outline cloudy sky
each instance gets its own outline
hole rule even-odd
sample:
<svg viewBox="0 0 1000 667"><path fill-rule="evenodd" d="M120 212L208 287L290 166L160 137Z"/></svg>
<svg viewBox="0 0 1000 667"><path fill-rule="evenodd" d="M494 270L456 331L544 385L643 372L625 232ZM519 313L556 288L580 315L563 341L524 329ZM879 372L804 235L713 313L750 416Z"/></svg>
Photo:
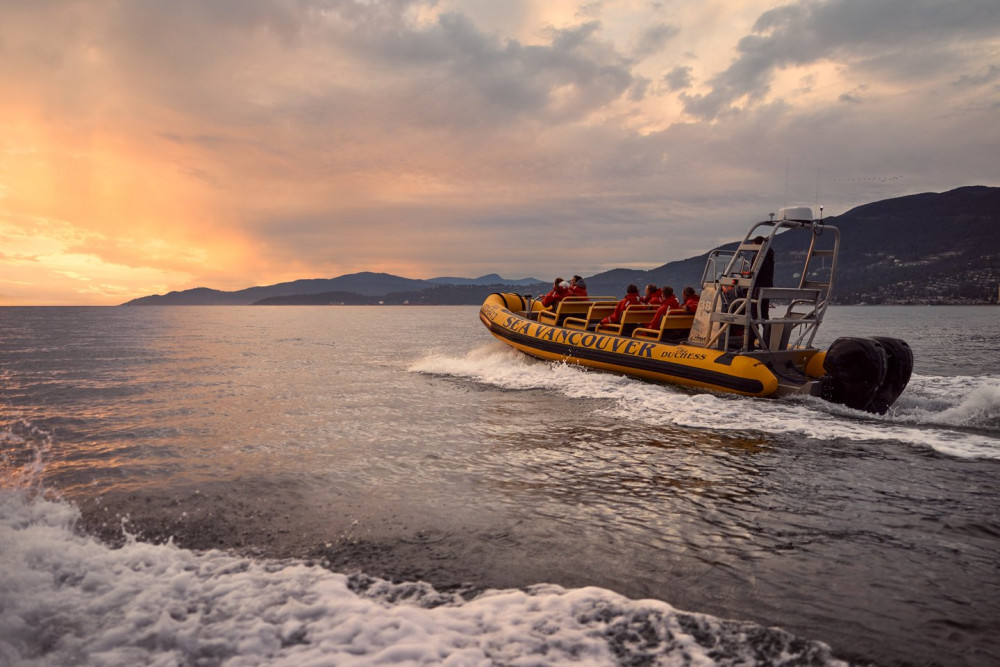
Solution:
<svg viewBox="0 0 1000 667"><path fill-rule="evenodd" d="M972 184L1000 185L1000 7L995 0L582 0L0 0L0 304L117 304L134 297L199 286L229 289L370 270L417 278L498 274L512 278L594 273L616 267L650 268L701 252L741 234L747 225L788 203L822 204L832 216L869 201Z"/></svg>

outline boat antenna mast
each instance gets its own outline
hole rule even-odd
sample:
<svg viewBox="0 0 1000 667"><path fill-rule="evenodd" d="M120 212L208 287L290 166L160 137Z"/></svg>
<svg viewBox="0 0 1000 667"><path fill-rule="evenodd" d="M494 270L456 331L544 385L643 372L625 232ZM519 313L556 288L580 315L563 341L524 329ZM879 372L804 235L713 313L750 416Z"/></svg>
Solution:
<svg viewBox="0 0 1000 667"><path fill-rule="evenodd" d="M785 184L784 203L784 207L788 208L788 198L789 176L790 160L790 156L786 156L786 175Z"/></svg>

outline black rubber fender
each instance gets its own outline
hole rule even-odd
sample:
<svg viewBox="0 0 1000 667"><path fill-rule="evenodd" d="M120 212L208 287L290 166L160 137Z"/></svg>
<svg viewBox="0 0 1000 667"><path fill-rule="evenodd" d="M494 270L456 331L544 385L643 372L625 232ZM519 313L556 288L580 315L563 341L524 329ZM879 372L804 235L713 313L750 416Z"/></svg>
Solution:
<svg viewBox="0 0 1000 667"><path fill-rule="evenodd" d="M888 363L888 355L882 344L873 339L856 337L843 337L835 340L827 351L823 366L827 374L822 380L822 397L829 401L845 405L854 409L872 411L872 403L886 379Z"/></svg>
<svg viewBox="0 0 1000 667"><path fill-rule="evenodd" d="M873 337L873 340L881 344L885 351L887 357L886 376L876 392L867 410L881 414L885 414L903 391L907 385L912 373L913 363L913 354L909 345L901 339L886 337Z"/></svg>

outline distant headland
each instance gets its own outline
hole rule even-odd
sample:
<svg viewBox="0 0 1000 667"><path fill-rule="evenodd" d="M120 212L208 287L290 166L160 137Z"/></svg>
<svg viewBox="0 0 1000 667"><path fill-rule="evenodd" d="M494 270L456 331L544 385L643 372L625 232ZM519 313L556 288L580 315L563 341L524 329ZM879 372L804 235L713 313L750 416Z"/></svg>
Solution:
<svg viewBox="0 0 1000 667"><path fill-rule="evenodd" d="M1000 295L1000 187L968 186L942 193L924 193L894 198L860 206L826 220L840 229L842 242L832 304L996 304ZM203 287L138 298L121 305L134 306L159 305L478 305L493 291L539 292L548 291L551 278L506 279L494 273L476 278L441 277L428 280L411 279L384 273L361 272L328 279L307 279L234 291L222 291ZM709 248L705 254L669 263L649 270L617 269L586 277L591 293L617 295L630 283L682 286L699 282ZM800 265L797 261L782 262L780 236L776 238L776 283Z"/></svg>

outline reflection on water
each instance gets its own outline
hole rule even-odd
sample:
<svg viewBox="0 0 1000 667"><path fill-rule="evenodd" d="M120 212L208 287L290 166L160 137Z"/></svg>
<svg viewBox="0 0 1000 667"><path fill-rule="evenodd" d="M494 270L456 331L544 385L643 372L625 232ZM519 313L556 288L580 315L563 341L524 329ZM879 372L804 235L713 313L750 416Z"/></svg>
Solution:
<svg viewBox="0 0 1000 667"><path fill-rule="evenodd" d="M1000 617L998 566L1000 486L996 459L939 455L940 442L998 448L990 379L970 398L965 359L954 360L948 324L924 332L911 310L831 309L831 336L896 332L913 344L922 375L904 397L905 415L875 418L794 402L701 395L564 366L535 362L491 343L471 308L132 308L128 309L10 309L0 326L5 383L0 395L5 475L44 450L44 481L79 504L87 529L113 542L129 532L194 548L320 559L336 569L450 586L515 587L541 582L603 586L633 597L656 597L678 607L775 625L830 642L842 656L944 663L972 645L998 652L987 628ZM973 312L967 335L983 356L997 334ZM950 427L978 409L972 399L984 403L974 434ZM988 363L1000 368L996 344Z"/></svg>

